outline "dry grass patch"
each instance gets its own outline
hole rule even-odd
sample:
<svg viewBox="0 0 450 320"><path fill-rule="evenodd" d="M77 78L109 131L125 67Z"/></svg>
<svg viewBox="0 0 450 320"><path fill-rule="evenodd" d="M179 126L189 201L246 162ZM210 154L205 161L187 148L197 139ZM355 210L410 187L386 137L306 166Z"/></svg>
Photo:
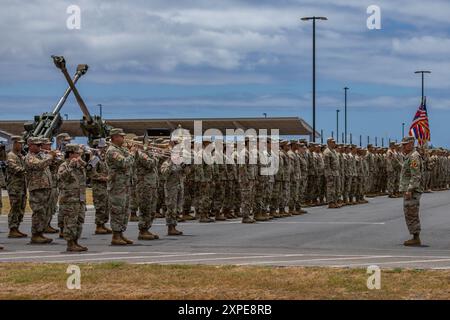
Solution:
<svg viewBox="0 0 450 320"><path fill-rule="evenodd" d="M368 290L366 286L367 276L365 270L359 269L314 268L292 267L266 267L159 265L136 265L114 262L101 264L80 264L81 272L81 290L67 290L66 285L67 276L66 272L67 264L0 264L0 299L450 299L450 271L444 270L425 271L409 270L400 270L382 271L382 290Z"/></svg>
<svg viewBox="0 0 450 320"><path fill-rule="evenodd" d="M9 213L10 209L10 205L8 196L3 196L2 199L3 206L2 213L6 215L7 214ZM92 195L92 191L89 187L86 192L86 200L88 205L92 205L93 203ZM30 214L33 212L29 206L28 201L27 200L27 205L25 211L25 213Z"/></svg>

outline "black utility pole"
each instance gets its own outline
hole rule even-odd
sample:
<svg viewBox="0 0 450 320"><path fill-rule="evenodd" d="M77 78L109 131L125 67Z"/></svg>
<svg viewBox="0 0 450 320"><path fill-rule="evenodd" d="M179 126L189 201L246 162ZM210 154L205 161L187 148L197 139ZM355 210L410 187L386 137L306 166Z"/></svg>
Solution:
<svg viewBox="0 0 450 320"><path fill-rule="evenodd" d="M312 20L313 22L313 92L312 97L313 111L313 130L312 141L315 142L316 116L315 112L316 102L316 45L315 41L316 20L329 20L325 17L319 17L314 16L310 17L304 17L300 19L303 21L307 21Z"/></svg>
<svg viewBox="0 0 450 320"><path fill-rule="evenodd" d="M422 96L421 94L422 100L422 104L424 101L424 74L431 74L431 71L426 71L423 70L419 71L415 71L415 74L421 74L421 88Z"/></svg>
<svg viewBox="0 0 450 320"><path fill-rule="evenodd" d="M348 87L344 87L345 95L344 113L345 120L344 121L344 127L345 137L344 142L346 145L347 141L347 90L349 89Z"/></svg>
<svg viewBox="0 0 450 320"><path fill-rule="evenodd" d="M99 114L102 119L102 104L98 104L96 105L100 108L99 109L100 114Z"/></svg>
<svg viewBox="0 0 450 320"><path fill-rule="evenodd" d="M337 137L336 142L339 143L339 114L340 110L338 108L336 111L336 139Z"/></svg>
<svg viewBox="0 0 450 320"><path fill-rule="evenodd" d="M402 123L402 140L404 137L404 133L405 123Z"/></svg>

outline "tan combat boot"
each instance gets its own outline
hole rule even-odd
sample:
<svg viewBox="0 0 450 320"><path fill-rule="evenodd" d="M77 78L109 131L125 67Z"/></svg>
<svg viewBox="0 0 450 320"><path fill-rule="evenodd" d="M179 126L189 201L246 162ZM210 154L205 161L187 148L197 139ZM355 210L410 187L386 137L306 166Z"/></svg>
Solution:
<svg viewBox="0 0 450 320"><path fill-rule="evenodd" d="M139 219L136 212L132 212L130 213L130 217L129 221L134 222L138 222L139 220Z"/></svg>
<svg viewBox="0 0 450 320"><path fill-rule="evenodd" d="M96 227L95 234L97 235L101 235L108 234L108 232L104 226L103 224L98 224Z"/></svg>
<svg viewBox="0 0 450 320"><path fill-rule="evenodd" d="M225 216L219 211L215 213L215 221L225 221L227 220Z"/></svg>
<svg viewBox="0 0 450 320"><path fill-rule="evenodd" d="M17 232L19 232L22 236L24 238L28 237L28 234L21 232L17 227Z"/></svg>
<svg viewBox="0 0 450 320"><path fill-rule="evenodd" d="M245 217L242 219L242 223L249 224L251 224L256 222L255 220L249 217Z"/></svg>
<svg viewBox="0 0 450 320"><path fill-rule="evenodd" d="M194 220L196 219L187 212L185 212L186 213L183 213L182 217L185 221L189 221Z"/></svg>
<svg viewBox="0 0 450 320"><path fill-rule="evenodd" d="M43 233L37 233L32 235L31 242L33 244L48 244L52 242L54 240L45 237L41 234Z"/></svg>
<svg viewBox="0 0 450 320"><path fill-rule="evenodd" d="M149 230L141 230L139 231L138 240L153 240L158 239L151 233L147 231Z"/></svg>
<svg viewBox="0 0 450 320"><path fill-rule="evenodd" d="M208 215L209 214L200 214L200 218L199 222L202 223L210 223L215 222L214 219L209 218Z"/></svg>
<svg viewBox="0 0 450 320"><path fill-rule="evenodd" d="M75 244L75 241L71 240L70 240L68 241L67 242L67 247L66 251L69 252L82 252L83 250L83 249Z"/></svg>
<svg viewBox="0 0 450 320"><path fill-rule="evenodd" d="M414 234L412 239L408 240L404 242L404 246L421 246L421 242L419 234Z"/></svg>
<svg viewBox="0 0 450 320"><path fill-rule="evenodd" d="M76 246L80 248L81 248L82 251L88 251L88 248L85 246L80 245L78 242L78 240L76 240L74 241Z"/></svg>
<svg viewBox="0 0 450 320"><path fill-rule="evenodd" d="M59 231L59 238L63 239L64 237L63 227L61 227Z"/></svg>
<svg viewBox="0 0 450 320"><path fill-rule="evenodd" d="M127 245L127 243L126 241L122 239L121 234L120 232L113 232L111 244L112 245L122 246Z"/></svg>
<svg viewBox="0 0 450 320"><path fill-rule="evenodd" d="M54 234L59 232L59 230L54 228L50 225L48 225L45 230L44 233L50 234Z"/></svg>
<svg viewBox="0 0 450 320"><path fill-rule="evenodd" d="M120 233L120 235L121 239L125 241L128 245L130 245L134 243L132 240L130 240L123 235L123 233Z"/></svg>
<svg viewBox="0 0 450 320"><path fill-rule="evenodd" d="M264 214L260 212L256 212L258 213L255 213L254 218L254 220L259 221L267 221L269 220L267 216L263 215Z"/></svg>
<svg viewBox="0 0 450 320"><path fill-rule="evenodd" d="M176 229L177 228L173 225L169 225L171 226L168 226L168 235L171 236L178 236L183 234L184 233Z"/></svg>
<svg viewBox="0 0 450 320"><path fill-rule="evenodd" d="M25 235L24 237L24 234L20 233L18 229L16 228L11 228L8 235L8 238L22 238L27 236Z"/></svg>

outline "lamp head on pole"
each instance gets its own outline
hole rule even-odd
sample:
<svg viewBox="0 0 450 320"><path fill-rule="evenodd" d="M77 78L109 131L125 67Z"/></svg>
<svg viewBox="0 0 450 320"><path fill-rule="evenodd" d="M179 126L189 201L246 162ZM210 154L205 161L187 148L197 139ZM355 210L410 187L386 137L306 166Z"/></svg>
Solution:
<svg viewBox="0 0 450 320"><path fill-rule="evenodd" d="M311 17L302 17L301 19L302 21L317 20L328 20L328 18L326 17L319 17L313 16Z"/></svg>

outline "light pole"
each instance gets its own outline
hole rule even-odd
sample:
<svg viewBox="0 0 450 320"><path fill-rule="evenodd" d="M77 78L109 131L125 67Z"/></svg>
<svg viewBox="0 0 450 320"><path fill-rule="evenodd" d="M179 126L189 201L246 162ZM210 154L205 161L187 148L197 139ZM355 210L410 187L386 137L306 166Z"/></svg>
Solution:
<svg viewBox="0 0 450 320"><path fill-rule="evenodd" d="M404 133L405 123L402 123L402 140L404 137Z"/></svg>
<svg viewBox="0 0 450 320"><path fill-rule="evenodd" d="M100 104L97 104L97 105L99 108L99 113L101 119L102 117L102 106L104 105Z"/></svg>
<svg viewBox="0 0 450 320"><path fill-rule="evenodd" d="M68 114L64 114L64 115L66 119L67 122L68 119Z"/></svg>
<svg viewBox="0 0 450 320"><path fill-rule="evenodd" d="M336 142L339 143L339 114L340 110L338 108L336 111Z"/></svg>
<svg viewBox="0 0 450 320"><path fill-rule="evenodd" d="M345 134L344 141L345 145L347 142L347 90L349 89L348 87L344 87L345 95L344 116L345 118L344 121L344 130Z"/></svg>
<svg viewBox="0 0 450 320"><path fill-rule="evenodd" d="M315 142L316 117L315 113L316 101L316 50L315 40L316 20L329 20L325 17L319 17L314 16L310 17L304 17L300 19L303 21L307 21L312 20L313 22L313 94L312 98L313 114L313 128L312 141Z"/></svg>
<svg viewBox="0 0 450 320"><path fill-rule="evenodd" d="M415 74L421 74L421 87L422 97L421 95L422 99L422 105L424 101L424 74L431 74L431 71L427 71L421 70L423 71L415 71Z"/></svg>

